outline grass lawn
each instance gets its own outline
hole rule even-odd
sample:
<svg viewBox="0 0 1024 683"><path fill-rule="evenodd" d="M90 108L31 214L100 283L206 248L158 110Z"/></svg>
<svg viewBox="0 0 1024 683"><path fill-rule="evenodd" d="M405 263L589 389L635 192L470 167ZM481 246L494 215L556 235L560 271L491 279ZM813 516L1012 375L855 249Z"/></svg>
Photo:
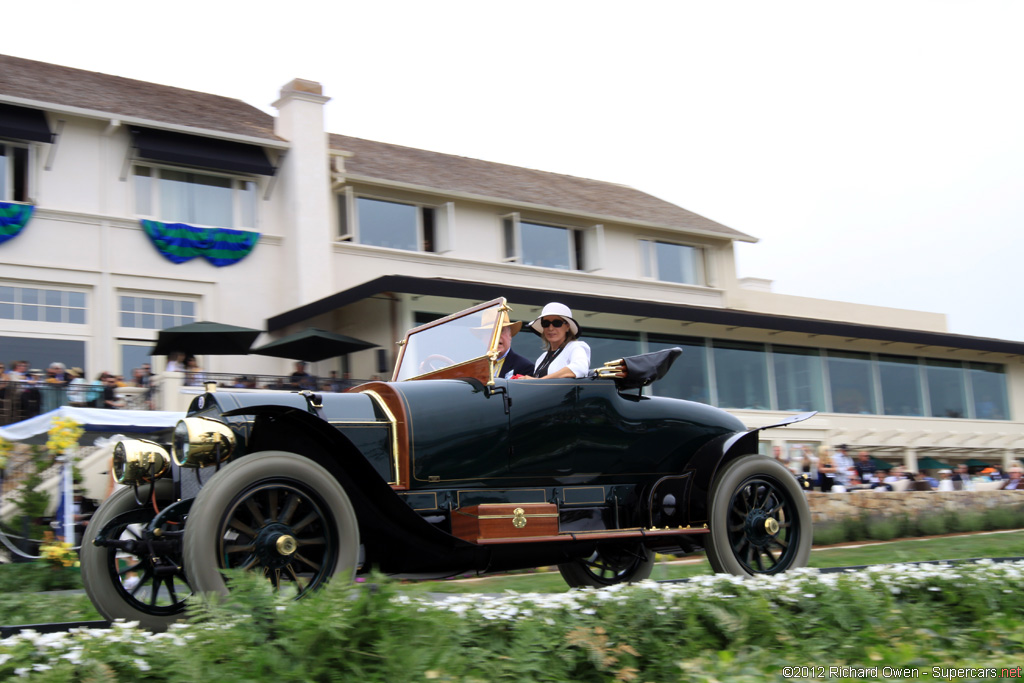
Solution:
<svg viewBox="0 0 1024 683"><path fill-rule="evenodd" d="M1024 530L993 532L813 548L808 566L824 568L919 561L965 559L992 557L1024 557ZM87 620L97 620L101 618L84 594L40 593L8 593L0 594L0 625L8 625ZM411 581L398 586L399 590L412 594L435 593L501 593L507 591L545 593L558 593L566 591L566 585L555 567L547 570L497 575L488 577L437 581ZM708 561L699 555L685 559L661 557L651 575L653 580L673 580L712 573Z"/></svg>

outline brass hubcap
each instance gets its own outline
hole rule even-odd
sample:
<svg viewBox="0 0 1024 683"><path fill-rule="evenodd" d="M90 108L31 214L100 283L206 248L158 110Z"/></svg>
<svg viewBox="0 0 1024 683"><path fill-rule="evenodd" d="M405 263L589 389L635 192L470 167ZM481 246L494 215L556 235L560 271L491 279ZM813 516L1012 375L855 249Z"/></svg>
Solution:
<svg viewBox="0 0 1024 683"><path fill-rule="evenodd" d="M777 534L780 528L778 523L776 519L770 517L765 519L764 526L764 531L770 535L774 535Z"/></svg>
<svg viewBox="0 0 1024 683"><path fill-rule="evenodd" d="M297 543L295 538L290 535L282 535L275 541L276 549L279 554L283 556L289 556L296 552L297 548Z"/></svg>

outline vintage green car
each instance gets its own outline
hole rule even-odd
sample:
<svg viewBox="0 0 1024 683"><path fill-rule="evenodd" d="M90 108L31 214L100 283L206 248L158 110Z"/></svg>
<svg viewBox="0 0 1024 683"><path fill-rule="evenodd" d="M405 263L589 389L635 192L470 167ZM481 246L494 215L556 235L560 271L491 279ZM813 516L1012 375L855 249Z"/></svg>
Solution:
<svg viewBox="0 0 1024 683"><path fill-rule="evenodd" d="M570 586L602 586L649 577L655 552L682 553L705 550L714 570L741 575L779 572L806 564L811 542L810 510L795 477L777 461L758 454L758 435L728 413L701 403L644 395L641 388L667 372L679 349L615 360L583 379L499 379L495 374L497 341L509 309L499 298L412 330L405 337L392 382L369 382L339 394L210 391L196 398L167 446L145 441L123 441L115 449L113 469L122 487L94 515L82 551L82 573L87 592L103 616L141 621L144 626L158 630L181 616L188 594L227 591L224 569L239 568L261 572L282 590L301 595L330 579L373 570L401 576L438 577L556 565ZM808 418L801 413L775 427Z"/></svg>

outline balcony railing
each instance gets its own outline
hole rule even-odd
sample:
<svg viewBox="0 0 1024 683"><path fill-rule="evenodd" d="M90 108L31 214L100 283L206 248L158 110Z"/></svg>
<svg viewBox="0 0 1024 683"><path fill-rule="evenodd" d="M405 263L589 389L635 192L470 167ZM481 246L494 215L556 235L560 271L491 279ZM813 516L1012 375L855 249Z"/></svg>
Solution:
<svg viewBox="0 0 1024 683"><path fill-rule="evenodd" d="M116 406L107 406L103 396L103 387L98 383L87 383L70 385L31 381L0 381L0 426L22 421L64 406L123 409L184 411L195 394L203 390L205 382L214 382L221 389L297 391L305 389L320 392L341 392L369 380L340 379L327 377L312 377L296 380L289 376L269 375L246 375L202 372L198 373L170 373L152 378L152 387L123 386L115 388Z"/></svg>

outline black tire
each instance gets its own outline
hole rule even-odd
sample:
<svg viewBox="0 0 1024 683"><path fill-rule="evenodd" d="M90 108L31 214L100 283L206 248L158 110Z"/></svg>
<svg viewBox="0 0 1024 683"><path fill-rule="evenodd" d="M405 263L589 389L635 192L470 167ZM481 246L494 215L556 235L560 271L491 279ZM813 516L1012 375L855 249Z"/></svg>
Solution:
<svg viewBox="0 0 1024 683"><path fill-rule="evenodd" d="M622 583L629 583L647 579L653 570L654 562L654 552L639 544L616 544L600 546L589 558L574 560L557 566L563 578L570 587L604 587Z"/></svg>
<svg viewBox="0 0 1024 683"><path fill-rule="evenodd" d="M731 462L716 476L710 495L710 537L706 543L706 553L714 572L738 575L774 574L806 566L812 543L811 513L803 492L789 470L775 460L759 455L745 455Z"/></svg>
<svg viewBox="0 0 1024 683"><path fill-rule="evenodd" d="M122 619L139 622L142 627L154 631L163 631L172 623L182 618L186 599L192 592L182 571L180 552L151 553L141 542L134 553L109 547L97 547L92 543L100 531L114 518L123 513L138 509L144 525L156 517L151 502L144 507L138 506L133 489L125 488L117 491L102 504L90 520L84 536L80 556L82 581L86 592L101 615L108 620ZM168 480L160 480L155 484L156 501L161 508L174 501L173 484ZM108 538L141 540L138 524L125 523L107 533ZM138 584L125 586L125 581L133 573L139 577ZM150 491L149 485L140 486L140 496Z"/></svg>
<svg viewBox="0 0 1024 683"><path fill-rule="evenodd" d="M276 588L299 597L319 587L333 576L352 581L358 560L359 534L355 512L344 489L330 473L307 457L281 451L268 451L244 457L223 467L199 492L191 509L184 535L184 567L196 593L228 593L222 569L237 568L258 571L269 578Z"/></svg>

